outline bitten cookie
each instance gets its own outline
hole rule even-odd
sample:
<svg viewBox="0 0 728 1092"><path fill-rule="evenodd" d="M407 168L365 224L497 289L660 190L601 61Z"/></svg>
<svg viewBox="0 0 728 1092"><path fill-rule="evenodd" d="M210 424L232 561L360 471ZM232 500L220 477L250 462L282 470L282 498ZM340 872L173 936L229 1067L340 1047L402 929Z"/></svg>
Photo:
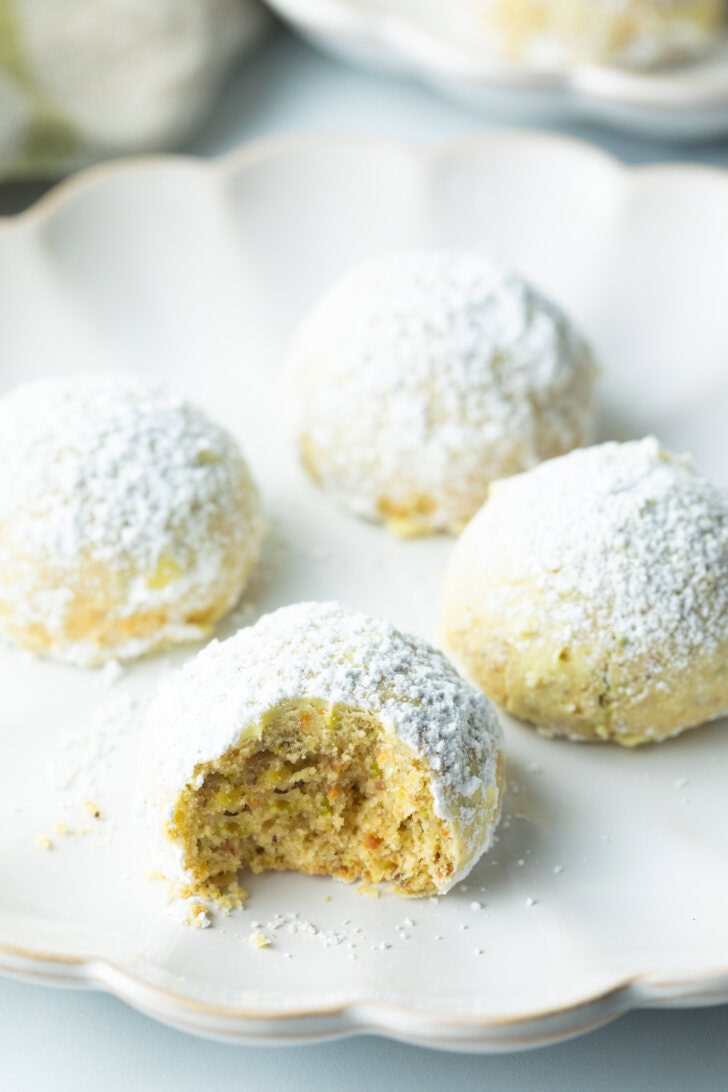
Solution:
<svg viewBox="0 0 728 1092"><path fill-rule="evenodd" d="M235 440L196 407L134 377L111 374L88 374L38 382L20 387L0 400L0 634L28 650L80 665L91 665L112 658L130 658L171 643L206 636L213 622L237 602L258 555L262 524L258 495Z"/></svg>
<svg viewBox="0 0 728 1092"><path fill-rule="evenodd" d="M562 312L517 275L475 254L433 251L396 254L373 259L351 270L330 290L303 323L292 345L290 377L295 433L302 460L309 472L338 503L360 517L383 522L400 535L459 530L484 501L490 481L525 469L589 441L593 425L592 389L595 372L588 346Z"/></svg>
<svg viewBox="0 0 728 1092"><path fill-rule="evenodd" d="M220 895L240 870L290 870L390 885L397 894L417 896L444 892L466 875L489 844L499 815L503 783L500 722L488 700L458 675L445 657L418 638L335 603L304 603L277 610L223 643L214 642L164 683L147 716L141 794L156 864L182 894Z"/></svg>
<svg viewBox="0 0 728 1092"><path fill-rule="evenodd" d="M725 493L692 471L687 460L667 454L654 439L622 444L610 443L573 453L493 486L489 499L454 547L444 583L445 641L488 695L516 716L536 725L546 733L632 745L663 739L728 712L728 501Z"/></svg>

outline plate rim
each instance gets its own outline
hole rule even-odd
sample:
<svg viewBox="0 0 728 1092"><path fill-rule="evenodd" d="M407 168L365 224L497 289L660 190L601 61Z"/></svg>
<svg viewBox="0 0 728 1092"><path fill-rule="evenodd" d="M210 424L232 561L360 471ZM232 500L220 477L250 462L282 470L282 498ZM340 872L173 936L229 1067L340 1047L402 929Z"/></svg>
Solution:
<svg viewBox="0 0 728 1092"><path fill-rule="evenodd" d="M728 1002L728 964L661 975L654 972L616 976L609 986L568 1004L510 1016L469 1015L360 999L315 1008L268 1011L208 1004L156 984L105 957L86 954L68 956L0 942L0 973L49 984L103 990L166 1024L206 1037L267 1046L319 1041L362 1033L377 1033L417 1045L472 1052L510 1051L553 1043L589 1031L639 1007L710 1005ZM506 129L475 134L432 147L353 133L282 134L253 141L212 160L185 154L142 155L98 163L62 180L22 213L0 218L0 244L6 233L18 230L38 231L66 206L115 177L161 167L189 167L222 180L257 164L314 147L337 150L347 147L401 153L421 161L427 167L473 152L492 150L499 145L544 146L550 150L601 161L603 166L630 179L647 175L677 176L684 180L705 178L724 186L728 199L728 172L712 166L693 164L628 165L613 155L580 140L535 130Z"/></svg>
<svg viewBox="0 0 728 1092"><path fill-rule="evenodd" d="M189 168L224 178L262 162L314 147L335 150L348 146L354 149L394 152L422 161L429 166L469 153L509 144L527 146L541 145L552 150L588 158L627 178L657 175L661 177L702 178L728 187L728 169L717 165L690 161L665 161L630 164L619 156L584 139L537 128L524 129L513 126L494 129L485 128L463 136L430 145L343 129L284 132L253 139L215 156L208 157L190 152L141 153L111 158L86 166L55 182L29 206L19 212L0 215L0 234L20 230L38 230L44 221L51 218L66 205L118 175L162 167Z"/></svg>
<svg viewBox="0 0 728 1092"><path fill-rule="evenodd" d="M661 981L659 974L637 974L617 977L609 987L569 1004L513 1016L463 1015L365 999L325 1006L278 1011L218 1005L190 998L149 981L107 958L89 955L63 956L0 943L0 973L44 985L101 990L166 1024L197 1035L218 1040L268 1046L321 1041L366 1033L381 1034L419 1046L482 1053L529 1049L552 1044L592 1031L638 1008L713 1006L728 1001L728 964L695 980L686 972Z"/></svg>

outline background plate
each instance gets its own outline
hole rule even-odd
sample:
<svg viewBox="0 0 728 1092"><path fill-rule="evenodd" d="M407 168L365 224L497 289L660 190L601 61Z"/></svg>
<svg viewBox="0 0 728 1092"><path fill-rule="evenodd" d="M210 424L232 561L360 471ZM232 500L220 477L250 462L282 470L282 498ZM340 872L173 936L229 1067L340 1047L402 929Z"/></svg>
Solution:
<svg viewBox="0 0 728 1092"><path fill-rule="evenodd" d="M123 368L156 376L200 401L239 435L262 488L272 527L265 560L239 613L220 631L299 598L335 597L438 639L439 579L452 543L445 538L402 543L333 509L302 474L286 441L281 409L281 364L290 330L329 282L356 260L391 248L439 245L476 247L512 263L569 309L593 340L604 369L600 391L603 436L631 437L654 431L672 448L691 448L701 469L728 485L725 420L728 385L728 181L718 172L689 168L627 169L585 146L539 135L497 134L429 154L362 139L304 138L261 144L216 164L166 157L97 168L58 188L33 211L0 226L0 335L3 390L28 377L82 369ZM50 981L103 986L158 1018L195 1032L244 1041L291 1042L368 1030L440 1047L491 1050L533 1045L584 1030L635 1005L728 1001L728 833L725 820L726 724L717 723L664 745L632 753L544 740L514 721L507 724L510 793L498 844L467 882L439 901L366 900L349 886L295 875L256 876L249 907L203 932L183 927L161 884L149 882L132 808L136 743L145 702L161 671L192 654L190 648L128 668L120 678L43 663L8 649L0 653L0 967ZM256 952L246 943L255 921L276 934L272 948ZM69 837L54 833L58 819L93 832ZM83 813L86 798L99 802L104 818L95 823ZM52 838L48 853L34 844L37 834Z"/></svg>
<svg viewBox="0 0 728 1092"><path fill-rule="evenodd" d="M477 109L498 112L519 120L553 121L578 118L601 122L655 139L698 140L728 134L728 35L703 59L646 73L614 67L580 64L558 71L499 60L474 44L472 28L458 19L457 6L423 0L271 0L269 5L311 41L331 53L367 66L414 74L446 94Z"/></svg>

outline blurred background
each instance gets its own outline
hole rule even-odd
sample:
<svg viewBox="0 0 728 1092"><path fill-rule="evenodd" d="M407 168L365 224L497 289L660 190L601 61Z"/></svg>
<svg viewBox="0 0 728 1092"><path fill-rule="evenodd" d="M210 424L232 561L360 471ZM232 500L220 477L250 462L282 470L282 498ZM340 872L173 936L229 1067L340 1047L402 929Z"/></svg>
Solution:
<svg viewBox="0 0 728 1092"><path fill-rule="evenodd" d="M262 135L295 129L330 130L350 129L414 141L437 142L493 126L538 126L590 140L632 162L690 158L719 165L728 165L728 49L724 0L411 0L272 0L268 8L257 0L101 0L5 0L0 6L0 213L15 213L34 201L53 181L89 164L122 155L171 151L214 156Z"/></svg>

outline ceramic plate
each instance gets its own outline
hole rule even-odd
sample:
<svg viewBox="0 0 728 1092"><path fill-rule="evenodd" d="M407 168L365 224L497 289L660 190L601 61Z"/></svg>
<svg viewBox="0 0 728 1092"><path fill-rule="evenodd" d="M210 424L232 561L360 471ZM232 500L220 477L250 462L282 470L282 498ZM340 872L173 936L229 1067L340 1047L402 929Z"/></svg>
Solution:
<svg viewBox="0 0 728 1092"><path fill-rule="evenodd" d="M302 1041L366 1030L439 1047L491 1050L537 1044L584 1030L634 1006L728 1001L728 828L725 803L728 727L720 722L659 746L632 752L543 740L521 724L507 722L508 802L499 842L467 881L441 900L368 899L343 884L291 874L254 877L248 907L202 931L183 925L161 882L150 881L132 810L136 745L145 703L161 672L193 654L190 648L114 672L67 669L5 649L0 652L0 967L46 981L106 988L156 1017L196 1033L263 1043ZM290 330L329 282L359 258L394 248L440 245L479 248L514 265L562 303L590 334L603 367L600 396L603 436L636 437L654 431L672 448L693 450L698 466L727 485L728 315L728 180L718 172L688 168L627 169L585 146L536 135L500 134L429 153L362 139L296 139L258 145L216 164L166 157L97 168L56 190L31 212L0 224L1 389L27 378L83 369L121 368L153 376L196 399L238 434L263 490L271 526L265 560L240 611L220 632L295 599L334 597L437 639L440 576L452 543L446 538L404 542L335 510L300 471L281 426L281 366ZM273 937L271 947L256 951L247 940L258 927ZM100 820L85 814L89 799L101 806Z"/></svg>
<svg viewBox="0 0 728 1092"><path fill-rule="evenodd" d="M719 136L728 132L728 35L708 55L696 61L645 73L615 67L580 64L562 70L499 60L475 44L472 27L458 17L458 7L428 0L269 0L270 6L309 39L327 51L367 66L414 74L446 94L477 109L543 122L577 118L594 120L656 139L693 140Z"/></svg>

